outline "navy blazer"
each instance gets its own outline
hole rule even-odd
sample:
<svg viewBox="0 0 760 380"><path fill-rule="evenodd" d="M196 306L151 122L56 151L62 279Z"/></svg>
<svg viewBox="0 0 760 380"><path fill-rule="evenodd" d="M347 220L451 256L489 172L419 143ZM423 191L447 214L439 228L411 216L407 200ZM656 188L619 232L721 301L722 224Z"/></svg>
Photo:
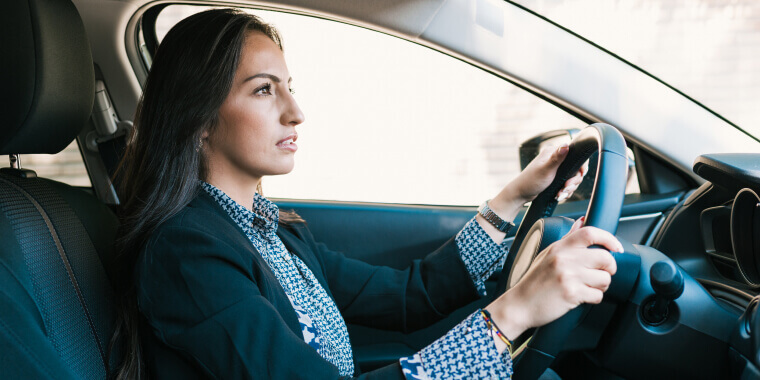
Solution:
<svg viewBox="0 0 760 380"><path fill-rule="evenodd" d="M188 206L157 228L138 259L135 273L139 308L144 318L143 338L149 369L155 378L282 379L339 379L337 367L325 360L304 341L295 311L278 280L239 227L212 197L202 191ZM453 239L421 260L416 260L405 270L370 265L335 252L316 242L305 224L281 224L277 231L288 250L299 257L313 272L316 278L334 300L347 323L405 332L427 326L477 298L478 294ZM359 376L364 379L404 379L398 363Z"/></svg>

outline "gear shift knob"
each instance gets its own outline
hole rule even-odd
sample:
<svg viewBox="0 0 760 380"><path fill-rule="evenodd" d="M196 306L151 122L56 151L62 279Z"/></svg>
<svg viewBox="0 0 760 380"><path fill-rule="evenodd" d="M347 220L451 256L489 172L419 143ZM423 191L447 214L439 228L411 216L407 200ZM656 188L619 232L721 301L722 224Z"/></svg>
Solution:
<svg viewBox="0 0 760 380"><path fill-rule="evenodd" d="M671 301L677 299L682 293L684 289L684 281L683 276L679 269L670 261L659 261L652 266L650 270L650 282L653 289L658 297L662 297Z"/></svg>
<svg viewBox="0 0 760 380"><path fill-rule="evenodd" d="M659 261L650 268L650 283L655 293L654 300L646 304L643 315L646 321L653 325L658 325L662 323L667 319L668 313L668 308L671 302L680 297L684 289L684 282L683 275L677 266L672 261Z"/></svg>

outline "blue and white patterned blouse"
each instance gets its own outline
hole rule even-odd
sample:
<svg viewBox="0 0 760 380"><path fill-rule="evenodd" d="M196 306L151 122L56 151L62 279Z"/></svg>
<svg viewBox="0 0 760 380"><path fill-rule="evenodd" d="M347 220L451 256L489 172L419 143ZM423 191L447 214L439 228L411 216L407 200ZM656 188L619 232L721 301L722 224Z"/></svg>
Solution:
<svg viewBox="0 0 760 380"><path fill-rule="evenodd" d="M240 227L269 266L284 289L297 314L305 342L315 349L322 357L336 366L342 376L354 375L353 355L345 323L336 305L316 279L310 269L296 256L290 253L276 234L279 220L279 209L275 204L258 194L254 195L252 211L237 203L219 189L205 182L201 182L202 188L211 195ZM470 316L442 337L413 356L399 359L406 379L475 378L506 378L511 376L511 358L508 353L500 355L479 311ZM477 289L485 295L485 280L503 265L507 250L505 245L496 245L473 217L457 235L455 240L463 261Z"/></svg>

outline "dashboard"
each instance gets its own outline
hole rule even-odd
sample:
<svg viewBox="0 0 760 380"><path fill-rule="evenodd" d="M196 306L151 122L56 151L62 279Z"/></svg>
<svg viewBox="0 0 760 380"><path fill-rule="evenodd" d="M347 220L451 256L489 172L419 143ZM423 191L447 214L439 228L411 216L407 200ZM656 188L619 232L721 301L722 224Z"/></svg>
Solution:
<svg viewBox="0 0 760 380"><path fill-rule="evenodd" d="M694 163L694 172L709 182L695 192L694 198L704 198L705 205L695 199L686 199L687 207L696 207L699 212L699 233L704 252L709 258L718 276L711 275L702 269L703 281L727 285L722 290L731 292L730 288L734 288L734 294L747 301L739 306L746 306L749 301L748 297L756 295L760 289L760 195L760 154L712 154L700 156Z"/></svg>
<svg viewBox="0 0 760 380"><path fill-rule="evenodd" d="M747 371L760 376L760 315L757 311L760 292L760 195L760 154L748 153L744 154L708 154L700 156L694 161L693 171L707 181L672 210L652 244L653 248L666 255L681 267L685 273L701 285L726 313L711 322L731 325L729 329L722 329L720 340L726 343L725 348L714 348L728 351L728 361L723 363L717 373L731 373L730 378L746 375ZM703 302L689 305L693 317L712 318L711 309Z"/></svg>
<svg viewBox="0 0 760 380"><path fill-rule="evenodd" d="M707 181L692 193L671 212L652 243L652 247L664 253L681 266L684 270L697 279L711 292L714 287L721 297L728 292L733 294L729 301L742 309L748 304L750 299L760 292L760 212L758 207L760 190L760 154L751 153L733 154L708 154L700 156L694 161L693 171Z"/></svg>
<svg viewBox="0 0 760 380"><path fill-rule="evenodd" d="M760 242L760 154L710 154L697 157L692 170L706 181L670 211L650 246L624 243L626 254L632 253L641 263L625 268L618 265L618 272L636 272L637 281L627 299L622 302L610 301L592 309L568 341L579 347L595 347L585 355L595 365L614 375L598 377L608 379L661 379L684 378L694 379L741 378L760 378ZM670 277L665 283L656 268L667 266L675 269L681 275ZM681 293L668 296L669 288L679 282Z"/></svg>

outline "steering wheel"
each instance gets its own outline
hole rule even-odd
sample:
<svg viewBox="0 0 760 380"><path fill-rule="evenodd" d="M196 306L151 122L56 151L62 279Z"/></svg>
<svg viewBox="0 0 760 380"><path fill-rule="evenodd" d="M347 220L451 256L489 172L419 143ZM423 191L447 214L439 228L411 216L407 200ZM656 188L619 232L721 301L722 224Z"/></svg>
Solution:
<svg viewBox="0 0 760 380"><path fill-rule="evenodd" d="M557 171L554 181L532 202L523 219L508 254L496 295L497 297L516 284L525 273L539 252L568 232L572 223L569 219L551 217L557 204L555 196L569 178L574 175L593 153L599 152L597 170L593 189L586 215L585 225L599 228L614 234L617 228L624 197L628 170L625 139L618 130L608 124L596 123L587 127L577 134L569 145L569 152ZM570 333L582 320L590 305L581 305L553 322L535 329L527 346L518 357L513 359L514 380L536 379L548 368L561 350ZM610 295L625 298L637 279L619 267L605 296Z"/></svg>

